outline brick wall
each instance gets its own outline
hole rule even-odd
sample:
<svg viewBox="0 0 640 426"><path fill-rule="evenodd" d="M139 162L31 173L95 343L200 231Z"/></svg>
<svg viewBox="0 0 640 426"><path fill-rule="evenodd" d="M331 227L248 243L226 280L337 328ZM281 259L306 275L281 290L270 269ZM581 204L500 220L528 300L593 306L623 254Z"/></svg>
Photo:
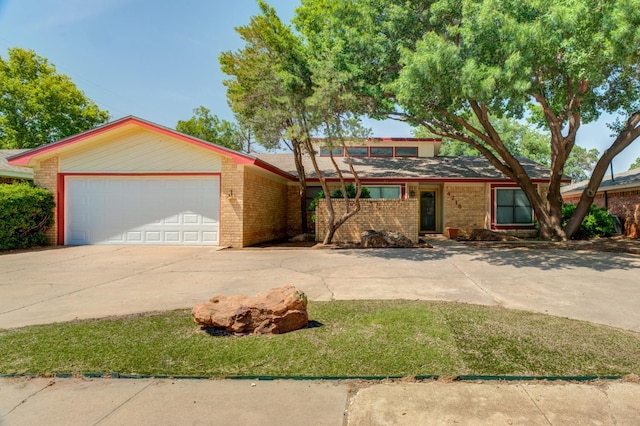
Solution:
<svg viewBox="0 0 640 426"><path fill-rule="evenodd" d="M243 237L243 230L242 226L243 222L244 184L244 168L233 163L231 159L226 157L222 157L222 163L220 211L220 245L225 246L238 247L242 247Z"/></svg>
<svg viewBox="0 0 640 426"><path fill-rule="evenodd" d="M59 161L57 156L40 162L34 171L34 184L38 186L50 190L54 195L54 200L57 205L58 199L58 165ZM57 208L54 208L54 223L45 233L49 245L57 245L58 229L58 221Z"/></svg>
<svg viewBox="0 0 640 426"><path fill-rule="evenodd" d="M247 246L276 239L287 237L288 195L287 183L278 182L253 171L245 168L244 173L244 195L243 236L242 240L243 246Z"/></svg>
<svg viewBox="0 0 640 426"><path fill-rule="evenodd" d="M629 191L607 192L607 199L606 201L604 193L598 193L594 198L593 203L599 207L606 207L608 204L608 210L613 214L619 217L622 223L623 229L623 233L627 236L633 238L640 238L640 190L627 190ZM565 203L578 204L581 195L563 197Z"/></svg>
<svg viewBox="0 0 640 426"><path fill-rule="evenodd" d="M475 229L486 229L489 227L491 206L490 188L488 184L480 183L463 183L459 184L455 183L445 183L443 187L444 219L443 227L459 228L459 235L463 236L467 236Z"/></svg>
<svg viewBox="0 0 640 426"><path fill-rule="evenodd" d="M418 198L404 200L396 199L360 199L361 210L340 227L336 233L333 242L359 242L361 233L366 230L386 231L399 232L413 241L418 241ZM327 223L328 219L324 200L320 200L319 204L316 210L317 217L316 224L316 240L322 241L328 229ZM337 219L345 212L344 202L340 199L335 199L333 204Z"/></svg>
<svg viewBox="0 0 640 426"><path fill-rule="evenodd" d="M287 236L293 236L302 233L302 224L300 206L299 184L288 185L287 190ZM308 221L309 227L312 223Z"/></svg>

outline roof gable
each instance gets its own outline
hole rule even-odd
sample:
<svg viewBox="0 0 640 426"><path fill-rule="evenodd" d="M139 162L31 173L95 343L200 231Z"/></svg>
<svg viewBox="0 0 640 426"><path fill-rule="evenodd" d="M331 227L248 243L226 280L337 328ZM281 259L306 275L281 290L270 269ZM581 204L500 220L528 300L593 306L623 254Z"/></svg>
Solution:
<svg viewBox="0 0 640 426"><path fill-rule="evenodd" d="M255 166L290 180L295 180L295 176L278 169L274 166L252 156L184 134L169 128L132 116L127 116L79 134L23 152L8 158L8 163L13 166L35 166L35 161L44 159L63 152L69 152L102 136L126 132L133 127L142 128L186 143L192 146L207 150L229 158L237 165Z"/></svg>

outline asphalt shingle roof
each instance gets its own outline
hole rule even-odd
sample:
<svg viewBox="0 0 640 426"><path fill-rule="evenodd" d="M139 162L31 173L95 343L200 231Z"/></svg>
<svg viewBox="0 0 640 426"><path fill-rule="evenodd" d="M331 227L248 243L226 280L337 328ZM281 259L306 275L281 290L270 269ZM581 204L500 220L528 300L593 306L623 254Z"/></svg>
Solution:
<svg viewBox="0 0 640 426"><path fill-rule="evenodd" d="M27 149L15 149L11 150L5 149L0 149L0 176L18 177L32 179L33 177L33 170L27 167L17 166L10 165L7 160L9 157L28 151Z"/></svg>
<svg viewBox="0 0 640 426"><path fill-rule="evenodd" d="M634 169L617 174L614 175L612 180L611 175L605 175L599 187L599 190L610 190L626 188L635 186L640 187L640 168ZM581 193L586 187L589 180L585 180L565 186L560 190L564 194L570 194Z"/></svg>
<svg viewBox="0 0 640 426"><path fill-rule="evenodd" d="M488 180L505 179L506 176L493 167L484 157L472 156L463 156L459 157L417 157L390 158L356 157L351 159L360 179L388 179L392 178L407 179L469 179ZM297 176L293 154L251 154L256 157L292 175ZM520 159L525 169L533 179L549 179L549 168L525 159ZM320 169L326 178L336 178L337 174L329 157L323 157L317 156L317 160ZM315 171L309 158L305 157L304 167L308 178L317 178ZM343 173L350 176L346 157L339 157L335 159Z"/></svg>

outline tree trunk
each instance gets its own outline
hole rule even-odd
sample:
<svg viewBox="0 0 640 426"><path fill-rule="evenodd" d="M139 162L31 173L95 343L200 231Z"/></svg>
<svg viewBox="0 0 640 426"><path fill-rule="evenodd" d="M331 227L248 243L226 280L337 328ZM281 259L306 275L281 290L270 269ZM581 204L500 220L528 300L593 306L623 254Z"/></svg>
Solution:
<svg viewBox="0 0 640 426"><path fill-rule="evenodd" d="M575 211L565 227L565 233L569 239L576 233L589 210L597 193L598 189L610 163L618 154L632 143L636 139L640 136L640 111L635 111L629 118L609 149L606 150L598 161L586 187L582 194Z"/></svg>
<svg viewBox="0 0 640 426"><path fill-rule="evenodd" d="M296 137L292 141L292 148L294 155L295 164L298 175L299 189L300 207L301 223L302 233L308 233L308 228L306 204L306 191L307 187L306 180L306 174L303 162L303 150L300 142Z"/></svg>

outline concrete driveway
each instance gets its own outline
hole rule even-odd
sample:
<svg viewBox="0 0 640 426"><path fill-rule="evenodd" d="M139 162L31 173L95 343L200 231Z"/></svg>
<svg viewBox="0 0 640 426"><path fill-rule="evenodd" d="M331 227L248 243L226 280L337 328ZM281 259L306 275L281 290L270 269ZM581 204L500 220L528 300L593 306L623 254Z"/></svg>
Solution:
<svg viewBox="0 0 640 426"><path fill-rule="evenodd" d="M0 328L10 328L28 325L168 309L187 308L216 294L253 294L273 287L292 284L305 291L311 300L360 299L412 299L453 301L521 309L594 322L640 332L640 257L634 255L556 250L492 249L475 249L445 240L435 240L433 249L382 249L378 250L272 249L220 250L201 247L161 247L87 246L54 248L0 255Z"/></svg>

